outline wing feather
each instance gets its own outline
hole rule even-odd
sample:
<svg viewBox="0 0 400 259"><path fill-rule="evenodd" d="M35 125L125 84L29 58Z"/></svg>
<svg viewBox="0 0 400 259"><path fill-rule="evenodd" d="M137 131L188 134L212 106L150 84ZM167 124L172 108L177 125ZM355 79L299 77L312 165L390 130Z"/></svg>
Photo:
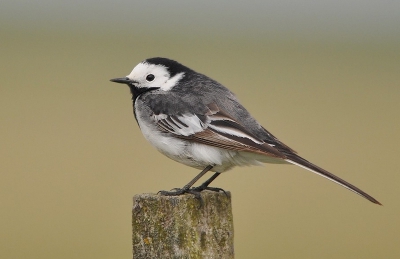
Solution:
<svg viewBox="0 0 400 259"><path fill-rule="evenodd" d="M224 149L239 151L244 151L261 154L268 156L285 159L285 155L280 152L275 148L257 137L225 113L220 111L216 105L210 105L208 113L202 114L193 114L171 115L162 114L154 115L155 120L157 121L159 129L165 132L172 133L175 137L194 141L200 143Z"/></svg>

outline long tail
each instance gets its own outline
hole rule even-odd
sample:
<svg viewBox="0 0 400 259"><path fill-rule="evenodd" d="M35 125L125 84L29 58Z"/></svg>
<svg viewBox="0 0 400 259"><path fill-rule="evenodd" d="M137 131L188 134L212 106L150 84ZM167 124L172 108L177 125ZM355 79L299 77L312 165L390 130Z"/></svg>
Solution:
<svg viewBox="0 0 400 259"><path fill-rule="evenodd" d="M299 156L294 154L290 154L289 156L288 154L286 161L292 164L294 164L310 171L328 179L354 192L359 195L376 204L381 205L383 205L381 203L371 196L355 186L338 177L331 173L315 165Z"/></svg>

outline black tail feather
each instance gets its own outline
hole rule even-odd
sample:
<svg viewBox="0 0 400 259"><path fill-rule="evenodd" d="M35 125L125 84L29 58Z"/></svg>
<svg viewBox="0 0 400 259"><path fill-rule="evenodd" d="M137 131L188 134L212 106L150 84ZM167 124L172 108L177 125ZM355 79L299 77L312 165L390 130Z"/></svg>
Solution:
<svg viewBox="0 0 400 259"><path fill-rule="evenodd" d="M365 198L373 203L380 205L382 205L381 203L371 196L355 186L351 184L331 173L315 165L299 156L295 154L287 154L286 153L287 157L286 161L293 164L297 165L315 173L328 179L348 189Z"/></svg>

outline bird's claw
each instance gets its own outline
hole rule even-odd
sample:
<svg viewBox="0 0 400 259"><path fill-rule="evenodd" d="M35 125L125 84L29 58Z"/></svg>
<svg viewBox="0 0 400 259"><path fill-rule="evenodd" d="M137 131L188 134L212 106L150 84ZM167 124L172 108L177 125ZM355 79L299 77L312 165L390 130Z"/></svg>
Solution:
<svg viewBox="0 0 400 259"><path fill-rule="evenodd" d="M201 186L191 188L191 190L198 192L200 192L204 190L207 190L216 192L220 192L222 191L228 198L228 195L224 189L216 187L211 187L205 186L199 185Z"/></svg>
<svg viewBox="0 0 400 259"><path fill-rule="evenodd" d="M170 191L165 191L163 190L158 192L158 194L160 194L164 196L177 196L182 195L188 192L188 189L180 188L175 188Z"/></svg>
<svg viewBox="0 0 400 259"><path fill-rule="evenodd" d="M224 189L216 187L210 187L202 185L201 185L197 187L193 187L189 189L185 188L174 188L170 191L159 191L158 194L165 196L179 196L184 194L187 193L194 195L196 199L200 201L200 207L202 207L204 203L202 198L200 194L202 191L207 190L216 192L220 192L221 190L228 198L228 195Z"/></svg>
<svg viewBox="0 0 400 259"><path fill-rule="evenodd" d="M175 188L170 191L160 191L157 193L166 196L179 196L184 194L187 193L194 195L195 198L200 201L200 207L202 207L204 203L203 204L203 199L202 199L200 194L201 190L198 190L195 188L188 189L184 188Z"/></svg>

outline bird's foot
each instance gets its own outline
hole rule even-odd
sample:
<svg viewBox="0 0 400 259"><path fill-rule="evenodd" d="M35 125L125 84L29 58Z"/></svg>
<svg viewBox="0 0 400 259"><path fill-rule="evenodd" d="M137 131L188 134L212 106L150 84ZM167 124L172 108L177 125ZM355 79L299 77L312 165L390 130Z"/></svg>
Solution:
<svg viewBox="0 0 400 259"><path fill-rule="evenodd" d="M196 199L200 200L200 207L202 207L204 203L202 198L200 194L201 192L202 191L207 190L216 192L220 192L221 191L228 197L227 193L221 188L214 187L210 187L206 185L201 185L197 187L187 188L175 188L170 191L159 191L158 194L160 194L164 196L179 196L188 193L194 195Z"/></svg>
<svg viewBox="0 0 400 259"><path fill-rule="evenodd" d="M201 203L202 201L200 194L200 191L193 190L194 188L189 189L187 188L175 188L170 191L159 191L158 194L160 194L164 196L178 196L182 195L186 193L192 194L194 195L196 199L200 200Z"/></svg>
<svg viewBox="0 0 400 259"><path fill-rule="evenodd" d="M217 192L221 192L221 191L227 196L228 196L225 190L221 188L215 187L211 187L203 185L199 185L201 186L191 188L190 190L192 190L196 192L200 192L204 190L207 190Z"/></svg>

